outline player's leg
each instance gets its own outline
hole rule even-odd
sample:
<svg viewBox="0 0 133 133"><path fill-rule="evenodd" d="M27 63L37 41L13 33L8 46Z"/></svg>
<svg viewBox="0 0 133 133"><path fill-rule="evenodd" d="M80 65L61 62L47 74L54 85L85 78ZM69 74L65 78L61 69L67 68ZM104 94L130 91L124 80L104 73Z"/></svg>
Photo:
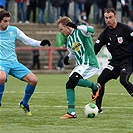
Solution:
<svg viewBox="0 0 133 133"><path fill-rule="evenodd" d="M98 68L96 68L88 66L85 68L84 69L84 65L82 69L81 67L82 72L81 70L81 74L83 77L84 78L79 80L77 85L79 86L91 88L93 93L92 96L92 100L96 100L97 96L98 98L99 92L99 91L101 87L99 83L95 83L89 80L86 80L96 74L98 70Z"/></svg>
<svg viewBox="0 0 133 133"><path fill-rule="evenodd" d="M32 73L30 73L28 74L22 78L22 79L28 83L25 89L25 93L21 102L20 101L20 106L23 110L24 108L25 113L28 115L32 115L30 111L30 109L28 103L31 97L34 92L36 85L38 81L38 80L34 74Z"/></svg>
<svg viewBox="0 0 133 133"><path fill-rule="evenodd" d="M77 117L75 111L75 92L74 88L75 88L80 78L81 80L82 76L76 72L74 72L69 78L68 82L66 84L66 98L68 106L68 113L61 117L59 118L76 118Z"/></svg>
<svg viewBox="0 0 133 133"><path fill-rule="evenodd" d="M83 87L91 88L92 90L92 100L96 100L99 95L99 92L101 88L101 85L99 83L95 83L86 79L84 80L85 79L80 79L77 85Z"/></svg>
<svg viewBox="0 0 133 133"><path fill-rule="evenodd" d="M120 82L126 89L129 94L133 97L133 85L130 81L129 83L129 79L132 73L132 66L130 65L126 66L120 71Z"/></svg>
<svg viewBox="0 0 133 133"><path fill-rule="evenodd" d="M23 99L24 100L22 100L24 105L27 105L30 98L34 92L36 85L38 81L37 77L32 73L30 73L28 74L21 79L25 81L28 83L25 89L25 93Z"/></svg>
<svg viewBox="0 0 133 133"><path fill-rule="evenodd" d="M105 89L105 85L109 80L113 79L117 79L119 75L119 70L110 65L108 65L102 72L99 77L98 76L97 82L100 83L101 87L98 98L96 100L96 104L99 110L99 113L102 112L102 108L101 110L102 105L102 101Z"/></svg>
<svg viewBox="0 0 133 133"><path fill-rule="evenodd" d="M91 88L94 90L98 89L97 88L97 84L93 82L88 80L89 79L80 79L77 85L78 86L84 87Z"/></svg>
<svg viewBox="0 0 133 133"><path fill-rule="evenodd" d="M26 86L24 95L22 101L20 103L20 107L22 107L27 115L31 115L31 114L28 103L31 97L34 92L36 85L38 81L37 77L26 67L22 64L18 62L14 62L14 64L12 64L12 69L10 71L10 75L14 76L15 77L28 83Z"/></svg>
<svg viewBox="0 0 133 133"><path fill-rule="evenodd" d="M0 70L0 107L2 104L2 98L4 91L4 84L6 81L6 74L3 67L1 65Z"/></svg>
<svg viewBox="0 0 133 133"><path fill-rule="evenodd" d="M2 106L2 98L4 91L4 84L0 84L0 106Z"/></svg>

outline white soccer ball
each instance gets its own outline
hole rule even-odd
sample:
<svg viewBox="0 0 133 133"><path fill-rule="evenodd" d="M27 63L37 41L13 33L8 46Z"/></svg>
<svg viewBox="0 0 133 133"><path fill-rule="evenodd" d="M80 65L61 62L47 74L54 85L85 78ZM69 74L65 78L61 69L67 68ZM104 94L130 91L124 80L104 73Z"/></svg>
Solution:
<svg viewBox="0 0 133 133"><path fill-rule="evenodd" d="M87 104L84 108L84 112L86 117L89 118L93 118L97 116L98 114L98 108L95 104L91 103Z"/></svg>

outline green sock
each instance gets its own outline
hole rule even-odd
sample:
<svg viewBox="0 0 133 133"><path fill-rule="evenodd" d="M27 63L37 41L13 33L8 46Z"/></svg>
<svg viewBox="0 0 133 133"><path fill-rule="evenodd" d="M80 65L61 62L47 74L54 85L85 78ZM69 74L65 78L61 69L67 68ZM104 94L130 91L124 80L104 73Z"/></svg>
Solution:
<svg viewBox="0 0 133 133"><path fill-rule="evenodd" d="M66 95L68 106L68 112L71 113L71 112L75 112L75 90L73 89L66 89Z"/></svg>
<svg viewBox="0 0 133 133"><path fill-rule="evenodd" d="M85 79L81 79L79 80L77 85L79 86L91 88L92 90L96 90L97 88L97 84L90 81L86 79L84 80Z"/></svg>

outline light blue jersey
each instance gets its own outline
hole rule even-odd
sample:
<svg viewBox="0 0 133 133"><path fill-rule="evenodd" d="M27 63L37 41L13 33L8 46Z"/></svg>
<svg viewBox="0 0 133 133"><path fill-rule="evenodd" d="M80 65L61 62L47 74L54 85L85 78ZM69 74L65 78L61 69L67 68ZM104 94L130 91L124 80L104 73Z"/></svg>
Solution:
<svg viewBox="0 0 133 133"><path fill-rule="evenodd" d="M11 26L9 26L7 30L3 31L0 31L0 63L4 64L2 63L6 62L5 63L8 61L12 62L17 61L17 59L15 51L16 44L15 41L17 35L17 31L15 27Z"/></svg>
<svg viewBox="0 0 133 133"><path fill-rule="evenodd" d="M19 79L21 79L26 75L31 71L27 68L22 64L18 62L17 57L15 50L16 46L16 39L17 39L23 42L24 44L32 46L40 46L41 41L36 40L29 37L24 34L21 30L14 26L8 26L8 28L6 30L2 31L0 29L0 71L5 71L7 77L8 77L8 73L9 74Z"/></svg>
<svg viewBox="0 0 133 133"><path fill-rule="evenodd" d="M17 56L15 51L16 45L16 39L19 39L20 40L27 45L34 46L40 46L41 41L38 41L31 38L25 35L21 30L14 26L8 26L8 28L4 31L0 31L0 64L12 62L17 61Z"/></svg>

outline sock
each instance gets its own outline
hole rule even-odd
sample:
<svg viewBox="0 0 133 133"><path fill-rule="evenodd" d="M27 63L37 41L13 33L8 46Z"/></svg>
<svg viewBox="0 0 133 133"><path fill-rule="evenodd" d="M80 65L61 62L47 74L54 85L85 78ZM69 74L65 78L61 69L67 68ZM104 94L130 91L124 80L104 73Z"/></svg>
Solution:
<svg viewBox="0 0 133 133"><path fill-rule="evenodd" d="M2 102L2 97L4 90L4 84L0 84L0 105Z"/></svg>
<svg viewBox="0 0 133 133"><path fill-rule="evenodd" d="M30 84L27 84L25 91L25 92L22 102L23 100L23 103L26 107L28 104L28 102L33 93L35 89L35 86L31 86Z"/></svg>
<svg viewBox="0 0 133 133"><path fill-rule="evenodd" d="M75 112L75 90L73 89L66 89L66 95L68 107L68 111L69 113L74 112Z"/></svg>
<svg viewBox="0 0 133 133"><path fill-rule="evenodd" d="M84 80L85 79L81 79L79 80L77 85L79 86L91 88L93 90L97 90L97 84L90 81L86 79Z"/></svg>

